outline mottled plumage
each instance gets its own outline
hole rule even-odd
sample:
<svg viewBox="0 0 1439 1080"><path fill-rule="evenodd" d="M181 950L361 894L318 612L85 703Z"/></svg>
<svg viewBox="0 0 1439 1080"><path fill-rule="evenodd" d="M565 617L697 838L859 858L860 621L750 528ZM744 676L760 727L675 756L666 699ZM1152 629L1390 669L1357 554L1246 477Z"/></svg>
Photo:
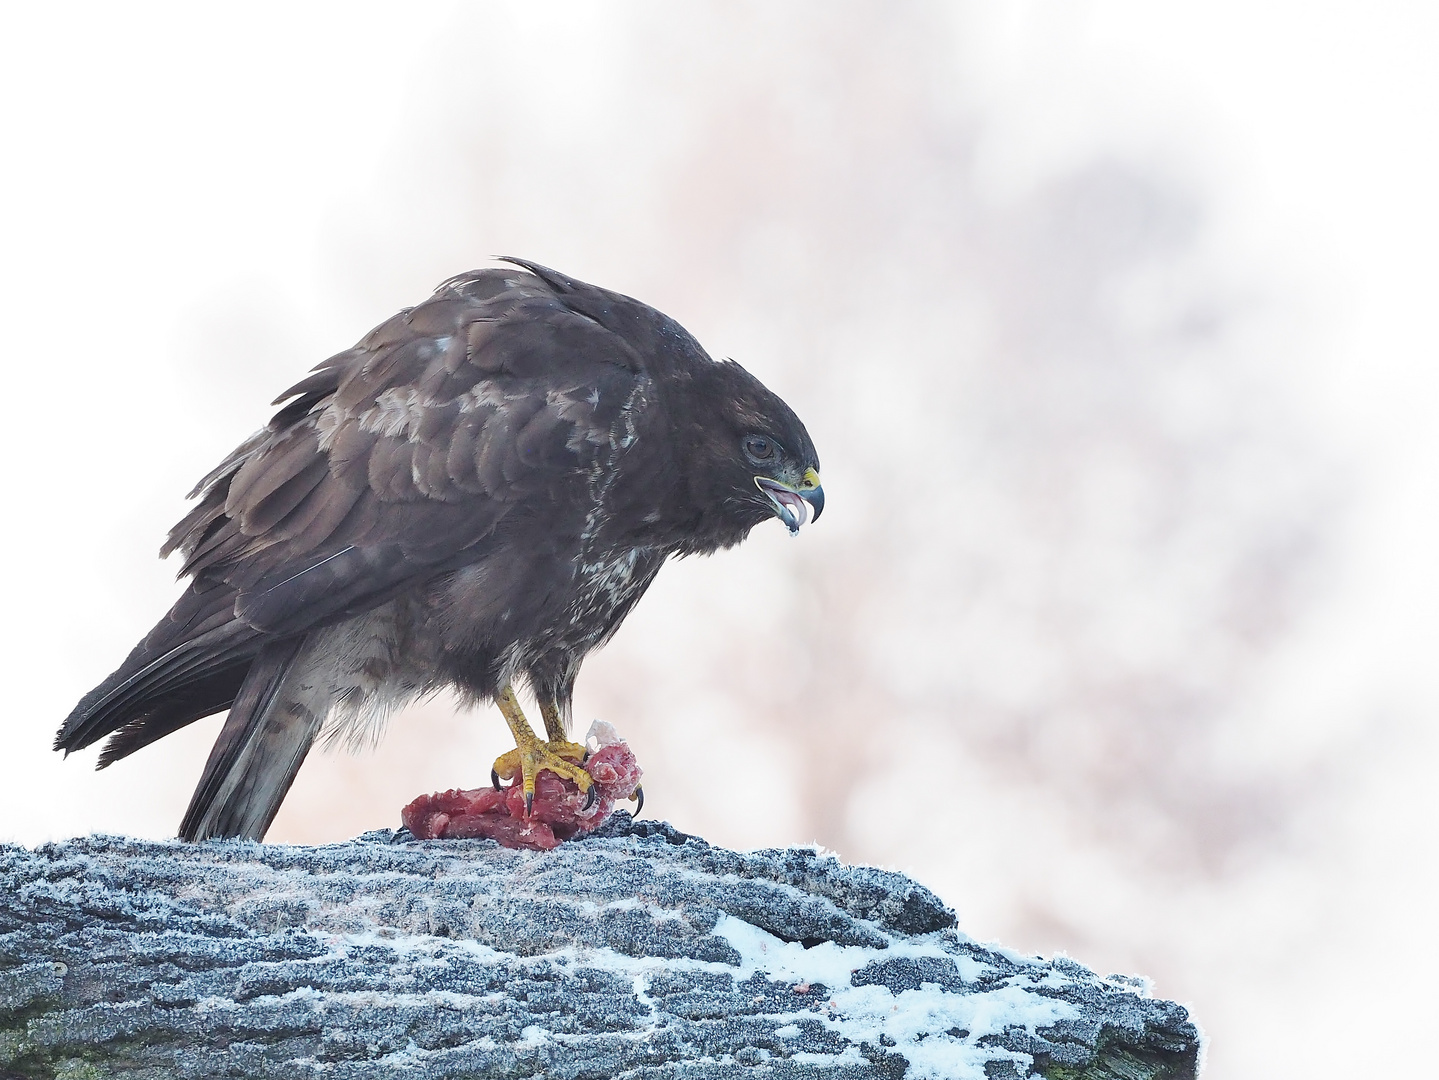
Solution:
<svg viewBox="0 0 1439 1080"><path fill-rule="evenodd" d="M803 500L822 508L815 450L802 424L784 403L735 363L713 361L682 327L650 306L531 264L509 259L517 268L479 270L447 281L429 300L390 319L280 396L278 414L196 486L197 505L172 531L162 553L181 551L190 583L183 596L114 674L83 699L58 733L56 746L69 752L111 735L99 759L102 767L205 715L231 710L180 831L182 836L263 836L313 740L323 732L355 739L376 732L387 711L416 695L452 685L476 699L491 699L519 679L565 719L580 662L612 634L669 556L708 552L737 543L760 521L779 515L793 531L804 518Z"/></svg>

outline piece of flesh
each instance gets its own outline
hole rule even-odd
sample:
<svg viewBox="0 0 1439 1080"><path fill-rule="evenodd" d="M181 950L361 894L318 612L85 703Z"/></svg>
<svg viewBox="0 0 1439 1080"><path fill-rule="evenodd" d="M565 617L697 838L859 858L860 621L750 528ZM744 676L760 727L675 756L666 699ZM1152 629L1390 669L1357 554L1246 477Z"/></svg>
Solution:
<svg viewBox="0 0 1439 1080"><path fill-rule="evenodd" d="M507 847L546 850L598 827L611 816L617 801L634 797L643 774L627 744L620 740L602 745L582 766L591 781L596 798L587 806L589 795L573 780L545 771L535 777L533 803L527 816L525 790L520 782L499 790L489 786L468 790L453 790L418 797L400 812L405 827L418 839L490 838Z"/></svg>

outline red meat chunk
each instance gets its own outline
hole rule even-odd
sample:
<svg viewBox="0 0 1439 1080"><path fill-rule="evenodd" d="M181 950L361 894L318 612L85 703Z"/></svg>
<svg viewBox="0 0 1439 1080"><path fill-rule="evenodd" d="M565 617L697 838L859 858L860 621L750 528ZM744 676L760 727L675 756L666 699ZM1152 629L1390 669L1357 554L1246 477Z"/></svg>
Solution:
<svg viewBox="0 0 1439 1080"><path fill-rule="evenodd" d="M538 777L531 816L525 817L523 791L518 781L499 791L489 786L471 790L452 790L418 797L401 811L403 825L418 839L490 838L507 847L546 850L596 828L610 817L617 801L632 797L643 774L627 744L621 740L604 743L583 765L595 782L596 801L586 810L586 797L573 782L543 771Z"/></svg>

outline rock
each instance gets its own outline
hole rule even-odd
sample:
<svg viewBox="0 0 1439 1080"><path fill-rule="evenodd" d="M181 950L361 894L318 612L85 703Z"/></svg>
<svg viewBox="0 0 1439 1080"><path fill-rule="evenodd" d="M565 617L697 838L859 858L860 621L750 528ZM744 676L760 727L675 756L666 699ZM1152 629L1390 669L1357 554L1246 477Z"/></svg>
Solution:
<svg viewBox="0 0 1439 1080"><path fill-rule="evenodd" d="M1183 1007L1148 997L1140 980L1097 976L1068 959L1045 961L974 943L956 930L954 915L932 893L900 874L848 865L808 848L731 853L657 822L635 823L621 812L600 831L550 852L510 851L488 840L416 841L401 829L316 848L219 841L189 844L99 836L29 849L0 846L0 1077L462 1078L918 1077L1182 1078L1196 1075L1199 1038Z"/></svg>

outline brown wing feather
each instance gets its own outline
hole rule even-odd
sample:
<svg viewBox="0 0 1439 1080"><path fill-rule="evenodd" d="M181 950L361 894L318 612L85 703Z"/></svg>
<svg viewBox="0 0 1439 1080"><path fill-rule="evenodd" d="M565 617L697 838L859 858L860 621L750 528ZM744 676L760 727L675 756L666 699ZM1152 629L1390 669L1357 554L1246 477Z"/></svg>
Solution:
<svg viewBox="0 0 1439 1080"><path fill-rule="evenodd" d="M224 581L238 591L237 610L265 627L299 628L335 614L332 604L317 601L317 589L343 598L346 612L391 595L398 584L447 569L491 533L515 506L533 500L561 503L585 500L589 473L601 448L607 446L637 377L628 345L592 319L568 309L544 283L512 271L484 271L446 284L434 298L380 325L358 348L337 355L291 389L300 398L315 396L307 411L282 415L288 423L242 449L202 494L202 507L180 524L189 533L173 541L190 556L186 569L197 577ZM216 513L215 496L224 489L224 512Z"/></svg>

